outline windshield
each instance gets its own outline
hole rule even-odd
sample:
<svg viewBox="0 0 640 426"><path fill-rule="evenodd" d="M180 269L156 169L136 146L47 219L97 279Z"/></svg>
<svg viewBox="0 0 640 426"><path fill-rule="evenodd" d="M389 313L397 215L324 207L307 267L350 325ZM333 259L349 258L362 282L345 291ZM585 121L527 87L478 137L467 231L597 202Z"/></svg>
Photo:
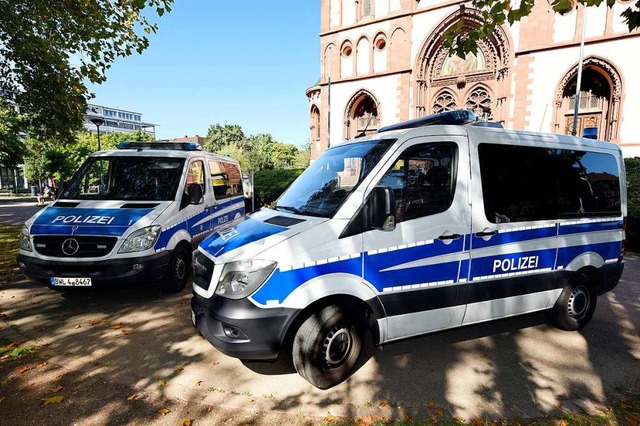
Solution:
<svg viewBox="0 0 640 426"><path fill-rule="evenodd" d="M185 160L181 158L127 157L90 157L85 162L62 193L60 198L75 199L158 201L175 200L177 189L179 185Z"/></svg>
<svg viewBox="0 0 640 426"><path fill-rule="evenodd" d="M327 150L308 167L294 182L279 199L275 209L286 210L303 215L326 217L331 217L347 197L370 172L394 140L379 140L351 144L340 146Z"/></svg>

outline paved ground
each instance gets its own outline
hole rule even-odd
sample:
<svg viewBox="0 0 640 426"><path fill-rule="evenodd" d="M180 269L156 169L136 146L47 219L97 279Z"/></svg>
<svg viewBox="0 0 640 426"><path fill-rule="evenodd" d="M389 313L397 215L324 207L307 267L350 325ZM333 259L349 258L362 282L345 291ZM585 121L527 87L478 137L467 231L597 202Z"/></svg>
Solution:
<svg viewBox="0 0 640 426"><path fill-rule="evenodd" d="M369 350L360 368L348 381L328 391L319 391L300 378L290 367L278 364L245 364L221 354L197 334L190 322L189 290L169 296L153 288L79 292L62 295L22 279L0 288L0 346L19 340L21 347L37 347L31 357L0 360L0 418L7 424L121 424L130 423L179 424L182 420L193 419L195 424L295 424L316 423L328 416L350 416L407 419L534 417L566 411L592 411L615 402L631 392L639 396L640 362L640 258L629 258L623 278L616 290L600 298L593 321L581 332L563 332L547 326L542 313L425 336ZM62 395L62 402L47 404L43 398ZM158 411L165 407L171 411L163 416Z"/></svg>

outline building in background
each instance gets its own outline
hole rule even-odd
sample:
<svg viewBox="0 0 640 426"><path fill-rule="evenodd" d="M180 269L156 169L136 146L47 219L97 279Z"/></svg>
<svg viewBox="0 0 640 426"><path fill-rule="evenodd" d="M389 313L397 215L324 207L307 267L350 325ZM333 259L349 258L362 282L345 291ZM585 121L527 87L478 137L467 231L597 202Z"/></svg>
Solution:
<svg viewBox="0 0 640 426"><path fill-rule="evenodd" d="M143 131L151 135L155 138L155 129L157 124L142 121L142 115L141 113L93 104L88 104L86 113L84 126L85 130L92 132L96 132L96 125L90 120L96 118L100 118L104 120L104 124L100 125L100 133L111 133L115 132L124 133L132 133L137 130Z"/></svg>
<svg viewBox="0 0 640 426"><path fill-rule="evenodd" d="M572 129L581 36L585 28L585 41L582 80L579 102L578 135L585 128L597 128L597 138L618 143L626 156L640 155L640 121L634 117L640 108L640 79L634 78L639 67L635 53L640 51L640 31L629 32L620 15L629 5L628 1L618 0L610 9L606 4L586 10L581 4L564 16L554 13L547 2L536 2L531 15L510 27L497 27L490 36L482 40L477 51L463 58L450 54L443 44L443 33L461 21L469 29L483 22L480 12L460 1L390 0L321 0L321 67L319 82L307 90L313 159L329 146L363 133L369 134L382 126L452 109L469 108L491 120L501 122L507 128L570 134Z"/></svg>

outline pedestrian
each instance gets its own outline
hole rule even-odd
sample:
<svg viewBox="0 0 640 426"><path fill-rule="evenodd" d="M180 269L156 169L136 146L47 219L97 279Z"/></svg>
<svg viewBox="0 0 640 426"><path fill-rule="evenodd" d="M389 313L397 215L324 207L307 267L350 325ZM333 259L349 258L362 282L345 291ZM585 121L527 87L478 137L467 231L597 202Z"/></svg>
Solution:
<svg viewBox="0 0 640 426"><path fill-rule="evenodd" d="M52 192L49 186L45 185L43 190L41 194L37 196L38 205L43 205L45 204L44 200L50 198L52 198Z"/></svg>

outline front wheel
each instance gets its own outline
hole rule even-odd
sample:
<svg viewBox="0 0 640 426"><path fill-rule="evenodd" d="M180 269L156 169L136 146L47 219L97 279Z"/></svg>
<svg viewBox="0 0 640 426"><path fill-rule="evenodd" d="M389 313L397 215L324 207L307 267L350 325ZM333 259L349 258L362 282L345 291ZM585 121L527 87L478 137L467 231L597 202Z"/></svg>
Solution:
<svg viewBox="0 0 640 426"><path fill-rule="evenodd" d="M179 292L184 289L189 278L191 259L191 253L182 247L176 247L174 250L169 263L166 275L163 282L163 288L167 291L175 293Z"/></svg>
<svg viewBox="0 0 640 426"><path fill-rule="evenodd" d="M357 363L362 348L363 336L363 328L361 319L349 315L342 307L332 305L323 308L309 317L300 327L295 336L292 351L293 364L297 372L311 384L321 389L327 389L336 385L349 377Z"/></svg>
<svg viewBox="0 0 640 426"><path fill-rule="evenodd" d="M565 287L562 292L551 311L551 319L554 325L563 330L574 331L583 328L591 320L596 308L597 297L593 290L587 277L576 273Z"/></svg>

